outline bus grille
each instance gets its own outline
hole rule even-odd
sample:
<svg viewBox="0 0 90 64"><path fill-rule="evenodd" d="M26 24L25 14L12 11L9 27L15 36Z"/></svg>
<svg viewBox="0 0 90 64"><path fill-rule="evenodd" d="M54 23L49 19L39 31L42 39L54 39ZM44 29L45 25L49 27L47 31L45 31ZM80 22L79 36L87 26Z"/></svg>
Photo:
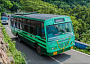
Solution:
<svg viewBox="0 0 90 64"><path fill-rule="evenodd" d="M63 43L65 44L66 47L68 44L68 42Z"/></svg>
<svg viewBox="0 0 90 64"><path fill-rule="evenodd" d="M59 44L60 48L63 48L63 43L61 43Z"/></svg>
<svg viewBox="0 0 90 64"><path fill-rule="evenodd" d="M68 42L62 42L64 43L59 43L59 47L62 48L68 45Z"/></svg>

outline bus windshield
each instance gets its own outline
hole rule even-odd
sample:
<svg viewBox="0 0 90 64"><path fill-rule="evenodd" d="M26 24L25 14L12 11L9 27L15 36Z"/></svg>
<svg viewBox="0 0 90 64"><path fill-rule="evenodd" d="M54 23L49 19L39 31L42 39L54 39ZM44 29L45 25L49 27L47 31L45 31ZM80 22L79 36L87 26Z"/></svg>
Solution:
<svg viewBox="0 0 90 64"><path fill-rule="evenodd" d="M48 38L55 37L59 35L61 35L72 32L72 26L71 22L67 22L69 23L63 23L55 25L51 25L46 27L47 33Z"/></svg>

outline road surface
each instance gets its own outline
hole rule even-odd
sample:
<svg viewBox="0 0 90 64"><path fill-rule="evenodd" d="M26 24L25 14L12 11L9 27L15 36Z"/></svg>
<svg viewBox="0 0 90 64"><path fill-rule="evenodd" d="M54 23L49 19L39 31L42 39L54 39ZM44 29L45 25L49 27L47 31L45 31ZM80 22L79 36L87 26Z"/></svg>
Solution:
<svg viewBox="0 0 90 64"><path fill-rule="evenodd" d="M81 53L72 49L72 50L67 51L58 55L50 57L48 56L43 55L43 56L38 55L35 49L28 45L23 42L22 43L18 42L17 38L11 33L10 26L10 22L8 25L4 25L6 29L6 31L9 35L11 39L12 38L13 41L16 41L16 48L20 51L25 54L25 59L27 64L90 64L90 56L86 54Z"/></svg>

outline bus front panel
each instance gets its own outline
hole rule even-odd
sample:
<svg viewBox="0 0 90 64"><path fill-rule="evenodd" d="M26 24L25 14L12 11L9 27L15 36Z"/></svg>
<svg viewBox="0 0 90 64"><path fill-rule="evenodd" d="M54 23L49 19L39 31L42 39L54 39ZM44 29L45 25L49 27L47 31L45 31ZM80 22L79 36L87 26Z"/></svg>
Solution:
<svg viewBox="0 0 90 64"><path fill-rule="evenodd" d="M69 17L65 17L65 19L63 16L63 19L57 18L46 20L44 24L45 24L44 28L45 26L45 33L47 45L47 53L52 56L52 55L56 55L65 51L72 49L75 44L75 37L73 29L72 22L71 22Z"/></svg>

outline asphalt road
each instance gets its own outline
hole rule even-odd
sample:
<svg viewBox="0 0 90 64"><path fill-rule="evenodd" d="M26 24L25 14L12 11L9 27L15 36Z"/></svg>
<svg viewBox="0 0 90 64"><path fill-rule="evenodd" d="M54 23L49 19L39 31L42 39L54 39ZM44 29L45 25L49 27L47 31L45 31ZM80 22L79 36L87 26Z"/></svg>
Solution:
<svg viewBox="0 0 90 64"><path fill-rule="evenodd" d="M17 38L12 34L10 28L10 24L6 25L4 25L6 29L6 31L9 35L11 39L12 38L13 41L16 41L16 48L20 51L25 54L25 59L27 64L90 64L90 56L86 54L81 53L72 49L72 50L67 51L58 55L50 57L48 56L43 55L43 56L38 55L35 49L28 45L23 42L22 43L18 42Z"/></svg>

